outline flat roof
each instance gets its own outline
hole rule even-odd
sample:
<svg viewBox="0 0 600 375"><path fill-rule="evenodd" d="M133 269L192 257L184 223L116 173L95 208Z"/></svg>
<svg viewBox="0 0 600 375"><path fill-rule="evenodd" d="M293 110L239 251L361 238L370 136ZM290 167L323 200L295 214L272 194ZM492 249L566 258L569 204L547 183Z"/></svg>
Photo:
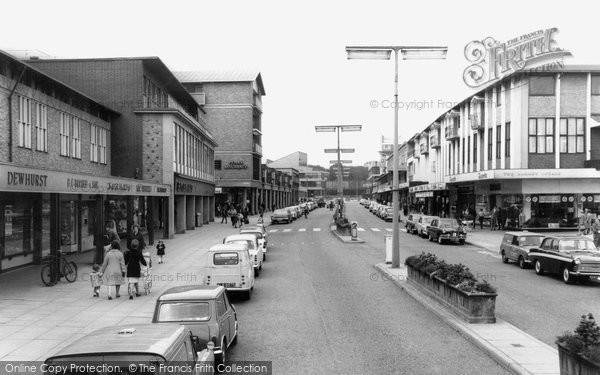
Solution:
<svg viewBox="0 0 600 375"><path fill-rule="evenodd" d="M162 293L157 299L161 301L186 300L207 299L214 299L218 294L224 290L224 287L220 286L196 285L192 285L190 286L179 286L171 288Z"/></svg>

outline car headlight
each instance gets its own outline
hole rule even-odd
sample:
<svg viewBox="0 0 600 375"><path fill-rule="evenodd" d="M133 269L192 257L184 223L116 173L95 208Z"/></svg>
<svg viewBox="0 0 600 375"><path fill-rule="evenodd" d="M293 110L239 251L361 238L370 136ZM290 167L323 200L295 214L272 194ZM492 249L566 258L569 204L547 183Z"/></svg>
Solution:
<svg viewBox="0 0 600 375"><path fill-rule="evenodd" d="M581 264L581 259L579 258L575 258L574 261L575 264L577 265Z"/></svg>

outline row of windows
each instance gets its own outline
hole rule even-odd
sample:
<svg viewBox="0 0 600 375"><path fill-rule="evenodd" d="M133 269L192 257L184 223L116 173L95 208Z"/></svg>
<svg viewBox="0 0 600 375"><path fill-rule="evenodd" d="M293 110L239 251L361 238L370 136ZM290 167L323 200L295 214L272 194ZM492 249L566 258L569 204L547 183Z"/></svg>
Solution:
<svg viewBox="0 0 600 375"><path fill-rule="evenodd" d="M556 77L552 75L546 76L536 76L530 77L529 84L529 92L530 96L554 96L556 87ZM600 76L596 75L591 75L591 95L600 95Z"/></svg>
<svg viewBox="0 0 600 375"><path fill-rule="evenodd" d="M169 106L168 101L168 96L167 92L163 90L159 87L153 82L144 75L144 89L143 94L144 108L166 108Z"/></svg>
<svg viewBox="0 0 600 375"><path fill-rule="evenodd" d="M555 129L555 123L554 118L530 118L528 131L529 137L529 152L539 154L554 153ZM583 153L585 150L585 118L561 118L559 130L559 153Z"/></svg>
<svg viewBox="0 0 600 375"><path fill-rule="evenodd" d="M210 179L214 174L214 151L199 138L174 122L173 127L173 164L175 172L187 175L195 178Z"/></svg>
<svg viewBox="0 0 600 375"><path fill-rule="evenodd" d="M48 152L48 113L47 106L41 103L34 101L29 98L18 96L18 146L31 149L32 147L32 123L35 128L36 134L36 151ZM60 111L60 155L77 159L81 159L81 146L82 122L85 122L76 117ZM107 130L90 124L91 134L90 160L97 163L106 164Z"/></svg>

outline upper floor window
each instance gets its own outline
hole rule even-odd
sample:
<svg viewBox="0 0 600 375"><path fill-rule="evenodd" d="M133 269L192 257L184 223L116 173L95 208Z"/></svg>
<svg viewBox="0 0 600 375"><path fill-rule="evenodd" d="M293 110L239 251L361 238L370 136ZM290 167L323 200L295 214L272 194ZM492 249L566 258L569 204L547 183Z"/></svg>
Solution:
<svg viewBox="0 0 600 375"><path fill-rule="evenodd" d="M555 76L531 76L529 82L529 92L530 96L551 96L555 95Z"/></svg>
<svg viewBox="0 0 600 375"><path fill-rule="evenodd" d="M107 137L108 130L95 125L91 125L90 130L91 137L90 142L90 161L102 164L106 164Z"/></svg>
<svg viewBox="0 0 600 375"><path fill-rule="evenodd" d="M505 125L505 157L509 157L511 156L510 152L511 132L511 123L509 122L508 121Z"/></svg>
<svg viewBox="0 0 600 375"><path fill-rule="evenodd" d="M536 153L541 154L554 152L554 118L529 118L529 127L528 131L529 135L529 153Z"/></svg>
<svg viewBox="0 0 600 375"><path fill-rule="evenodd" d="M478 160L478 137L476 133L473 138L473 163L476 164Z"/></svg>
<svg viewBox="0 0 600 375"><path fill-rule="evenodd" d="M18 98L19 105L18 122L18 135L19 137L18 144L20 147L31 148L31 99L20 96Z"/></svg>
<svg viewBox="0 0 600 375"><path fill-rule="evenodd" d="M493 147L493 141L492 134L493 128L488 128L488 154L487 156L488 160L492 160L493 154L492 145Z"/></svg>
<svg viewBox="0 0 600 375"><path fill-rule="evenodd" d="M591 78L591 94L594 95L600 95L600 75L592 75Z"/></svg>
<svg viewBox="0 0 600 375"><path fill-rule="evenodd" d="M81 159L81 123L80 119L71 116L71 150L70 155L74 158Z"/></svg>
<svg viewBox="0 0 600 375"><path fill-rule="evenodd" d="M61 113L60 116L60 155L65 156L70 156L70 116L65 113Z"/></svg>
<svg viewBox="0 0 600 375"><path fill-rule="evenodd" d="M585 126L585 122L584 118L560 118L560 153L584 153Z"/></svg>
<svg viewBox="0 0 600 375"><path fill-rule="evenodd" d="M37 150L40 151L47 152L47 135L48 131L47 126L47 106L43 104L39 103L35 103L35 121Z"/></svg>
<svg viewBox="0 0 600 375"><path fill-rule="evenodd" d="M164 108L168 107L168 94L151 80L144 76L144 83L143 102L144 108Z"/></svg>
<svg viewBox="0 0 600 375"><path fill-rule="evenodd" d="M496 88L496 106L500 106L502 103L502 85L498 85Z"/></svg>
<svg viewBox="0 0 600 375"><path fill-rule="evenodd" d="M500 159L501 155L501 135L502 137L501 131L501 127L499 124L496 128L496 158L499 159Z"/></svg>

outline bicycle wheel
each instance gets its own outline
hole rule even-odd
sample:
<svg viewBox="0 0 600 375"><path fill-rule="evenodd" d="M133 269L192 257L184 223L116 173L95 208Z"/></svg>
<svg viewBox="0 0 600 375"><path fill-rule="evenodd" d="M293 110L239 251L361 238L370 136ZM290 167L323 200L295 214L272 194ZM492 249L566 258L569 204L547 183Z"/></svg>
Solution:
<svg viewBox="0 0 600 375"><path fill-rule="evenodd" d="M55 284L55 281L53 275L52 268L50 264L47 264L42 267L41 272L41 278L43 283L47 286L51 286Z"/></svg>
<svg viewBox="0 0 600 375"><path fill-rule="evenodd" d="M63 275L67 281L71 283L77 280L77 265L73 262L69 262L65 261L63 264Z"/></svg>

